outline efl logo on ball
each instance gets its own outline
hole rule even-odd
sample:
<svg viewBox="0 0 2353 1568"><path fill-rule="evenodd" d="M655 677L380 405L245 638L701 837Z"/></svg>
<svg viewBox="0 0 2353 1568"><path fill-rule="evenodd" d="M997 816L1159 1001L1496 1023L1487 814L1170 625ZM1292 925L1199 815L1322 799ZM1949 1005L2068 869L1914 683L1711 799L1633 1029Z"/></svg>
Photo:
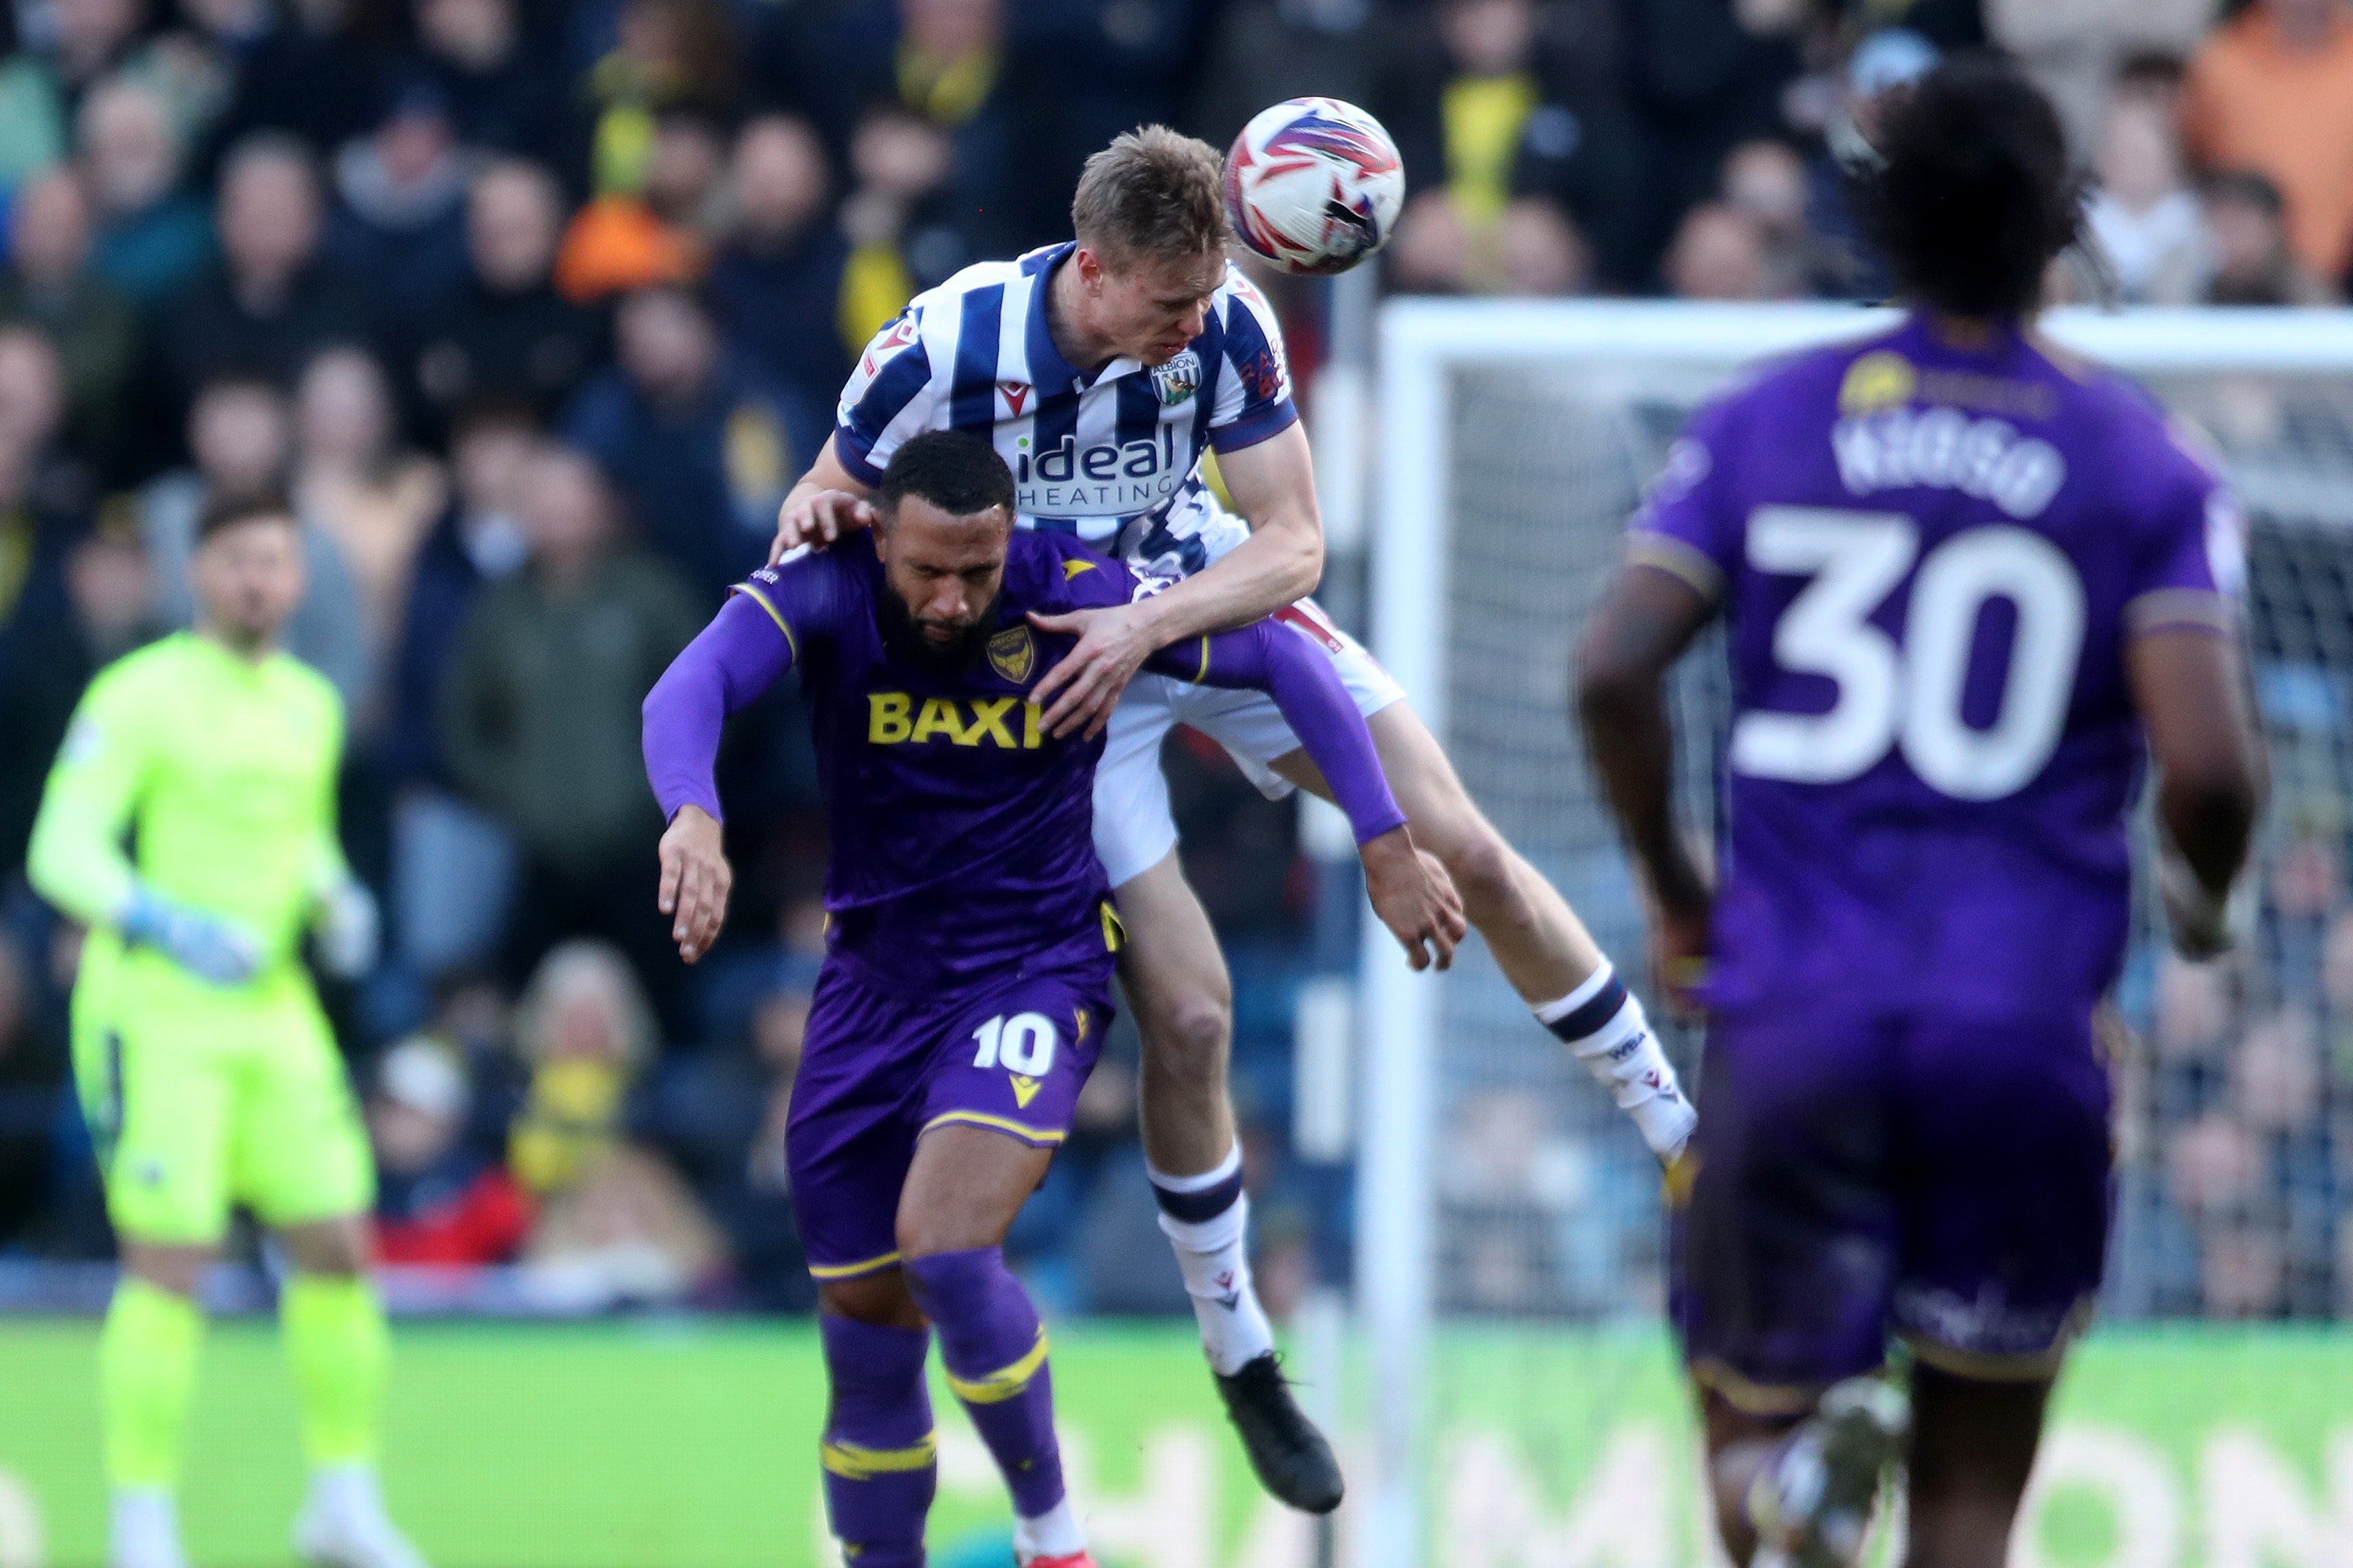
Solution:
<svg viewBox="0 0 2353 1568"><path fill-rule="evenodd" d="M1242 131L1227 156L1224 196L1231 226L1242 244L1282 271L1324 276L1345 270L1387 244L1402 202L1405 179L1397 148L1378 121L1359 108L1335 99L1315 97L1288 100L1260 112Z"/></svg>

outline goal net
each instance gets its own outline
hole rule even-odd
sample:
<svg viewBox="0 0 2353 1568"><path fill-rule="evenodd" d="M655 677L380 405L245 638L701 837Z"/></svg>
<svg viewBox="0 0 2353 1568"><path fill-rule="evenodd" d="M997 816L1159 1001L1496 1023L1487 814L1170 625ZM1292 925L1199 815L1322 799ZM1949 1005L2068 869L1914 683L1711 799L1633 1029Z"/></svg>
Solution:
<svg viewBox="0 0 2353 1568"><path fill-rule="evenodd" d="M2175 963L2145 910L2119 1001L2141 1044L2119 1072L2120 1206L2104 1308L2106 1318L2328 1316L2353 1307L2353 1219L2343 1219L2345 1117L2353 1111L2353 911L2344 868L2353 795L2353 322L2334 313L2057 312L2045 324L2058 342L2134 376L2221 449L2252 521L2250 607L2258 691L2274 750L2274 799L2260 848L2258 933L2248 953L2200 970ZM1659 1183L1641 1142L1575 1063L1542 1032L1476 942L1440 981L1409 975L1376 929L1365 952L1366 1131L1360 1171L1358 1306L1369 1338L1376 1477L1355 1561L1387 1568L1426 1560L1430 1533L1494 1531L1491 1568L1630 1559L1703 1563L1694 1497L1677 1506L1673 1542L1572 1541L1577 1531L1648 1528L1580 1519L1568 1500L1527 1495L1530 1479L1476 1475L1489 1433L1607 1483L1615 1452L1595 1452L1613 1405L1655 1401L1663 1267ZM1893 317L1848 308L1406 301L1389 304L1381 323L1379 467L1370 606L1371 639L1501 831L1567 897L1662 1022L1647 987L1640 897L1568 712L1570 649L1620 559L1621 527L1689 412L1740 367L1766 356L1866 334ZM1683 821L1706 826L1726 688L1720 641L1703 642L1674 675ZM1697 1038L1662 1028L1688 1076ZM1573 1367L1545 1363L1555 1341L1586 1347ZM1626 1486L1641 1486L1639 1456L1621 1456ZM1577 1336L1538 1331L1568 1321L1595 1326Z"/></svg>

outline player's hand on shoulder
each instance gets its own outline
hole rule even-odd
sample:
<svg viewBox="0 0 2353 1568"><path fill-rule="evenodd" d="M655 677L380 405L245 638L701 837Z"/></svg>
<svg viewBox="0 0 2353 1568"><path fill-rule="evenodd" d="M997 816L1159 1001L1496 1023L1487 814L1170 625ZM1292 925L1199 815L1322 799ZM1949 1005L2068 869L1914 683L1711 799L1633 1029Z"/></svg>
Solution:
<svg viewBox="0 0 2353 1568"><path fill-rule="evenodd" d="M673 919L672 934L683 960L691 964L708 952L723 925L733 874L724 854L723 825L701 807L689 804L680 808L659 841L659 909Z"/></svg>
<svg viewBox="0 0 2353 1568"><path fill-rule="evenodd" d="M1141 602L1055 614L1029 613L1029 620L1038 630L1078 638L1071 649L1043 675L1030 697L1044 707L1043 727L1058 738L1081 731L1091 739L1105 727L1128 683L1160 646L1153 634L1153 616Z"/></svg>
<svg viewBox="0 0 2353 1568"><path fill-rule="evenodd" d="M200 980L217 986L239 985L250 981L259 970L261 955L259 941L230 921L171 900L143 887L137 889L119 921L120 933L130 945L152 947Z"/></svg>
<svg viewBox="0 0 2353 1568"><path fill-rule="evenodd" d="M1413 845L1409 829L1401 826L1360 846L1360 855L1366 870L1367 896L1377 915L1399 942L1413 970L1450 968L1455 949L1468 931L1461 897L1441 861Z"/></svg>
<svg viewBox="0 0 2353 1568"><path fill-rule="evenodd" d="M876 513L870 500L847 491L804 482L789 493L780 508L777 531L768 556L768 565L776 565L791 551L807 543L821 548L837 542L843 534L873 526Z"/></svg>

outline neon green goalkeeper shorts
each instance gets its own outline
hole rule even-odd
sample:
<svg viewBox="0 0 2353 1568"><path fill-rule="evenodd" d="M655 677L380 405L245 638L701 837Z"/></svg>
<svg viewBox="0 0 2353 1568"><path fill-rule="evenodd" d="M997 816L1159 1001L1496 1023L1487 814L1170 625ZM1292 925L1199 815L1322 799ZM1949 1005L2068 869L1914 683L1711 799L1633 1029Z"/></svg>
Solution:
<svg viewBox="0 0 2353 1568"><path fill-rule="evenodd" d="M375 1198L372 1159L353 1090L327 1025L306 983L260 987L269 994L199 1011L116 1005L77 990L73 1008L73 1053L78 1091L106 1184L110 1218L124 1237L155 1244L209 1244L224 1237L232 1205L247 1205L267 1226L286 1226L367 1212Z"/></svg>

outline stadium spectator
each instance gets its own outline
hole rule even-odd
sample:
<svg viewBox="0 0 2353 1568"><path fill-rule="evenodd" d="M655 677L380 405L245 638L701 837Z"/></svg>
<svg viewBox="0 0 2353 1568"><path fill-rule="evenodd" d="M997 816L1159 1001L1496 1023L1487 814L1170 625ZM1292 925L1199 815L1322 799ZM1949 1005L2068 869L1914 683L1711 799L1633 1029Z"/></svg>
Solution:
<svg viewBox="0 0 2353 1568"><path fill-rule="evenodd" d="M708 262L708 244L720 220L722 144L712 122L700 113L673 110L653 120L644 159L634 166L636 184L606 189L578 212L565 231L555 262L555 282L567 298L584 304L640 288L699 278Z"/></svg>
<svg viewBox="0 0 2353 1568"><path fill-rule="evenodd" d="M1722 203L1705 203L1685 214L1662 267L1669 288L1676 298L1698 300L1755 300L1788 297L1794 281L1776 273L1765 228L1751 214Z"/></svg>
<svg viewBox="0 0 2353 1568"><path fill-rule="evenodd" d="M2221 8L2217 0L1984 0L1985 26L1993 40L2012 54L2050 97L2060 112L2075 155L2088 162L2094 156L2105 134L2112 95L2131 89L2131 80L2151 59L2171 59L2178 76L2179 63L2197 45Z"/></svg>
<svg viewBox="0 0 2353 1568"><path fill-rule="evenodd" d="M267 379L230 373L207 383L197 395L188 418L187 443L195 462L150 480L138 493L140 529L154 579L159 616L169 626L185 627L193 622L195 605L189 573L196 525L209 495L245 494L276 489L287 476L292 452L291 414L281 393ZM357 588L338 545L314 524L305 521L303 537L308 591L283 635L282 647L329 678L350 710L360 704L367 687L368 659Z"/></svg>
<svg viewBox="0 0 2353 1568"><path fill-rule="evenodd" d="M2267 176L2285 204L2290 248L2310 275L2333 285L2344 278L2353 249L2353 24L2340 0L2258 0L2207 38L2189 60L2181 105L2186 139L2194 158L2209 170L2249 170Z"/></svg>
<svg viewBox="0 0 2353 1568"><path fill-rule="evenodd" d="M524 1258L543 1300L588 1309L624 1301L670 1302L716 1284L727 1263L724 1241L679 1176L655 1154L626 1137L625 1113L632 1083L650 1062L658 1043L652 1016L630 964L615 949L597 942L575 941L555 948L535 970L518 1011L518 1045L533 1071L528 1100L512 1132L511 1164L542 1205Z"/></svg>
<svg viewBox="0 0 2353 1568"><path fill-rule="evenodd" d="M47 27L19 40L19 47L0 63L0 100L16 110L5 126L10 135L0 152L0 188L12 188L63 158L69 128L89 89L128 58L134 49L140 21L140 0L60 0L47 8Z"/></svg>
<svg viewBox="0 0 2353 1568"><path fill-rule="evenodd" d="M1719 195L1725 205L1752 218L1762 231L1769 274L1778 294L1838 297L1847 289L1842 258L1826 246L1807 224L1810 191L1805 158L1788 143L1775 138L1746 142L1734 148L1725 162Z"/></svg>
<svg viewBox="0 0 2353 1568"><path fill-rule="evenodd" d="M295 401L295 455L290 492L303 519L332 540L355 582L367 659L366 702L349 717L355 732L371 737L387 717L389 674L417 553L446 502L447 486L438 463L399 446L390 388L376 360L363 347L328 348L312 360L301 379Z"/></svg>
<svg viewBox="0 0 2353 1568"><path fill-rule="evenodd" d="M459 632L442 692L442 742L451 775L473 800L503 819L519 846L521 871L503 956L510 978L520 980L564 938L594 933L620 945L653 993L669 1032L686 1037L681 966L651 897L660 822L640 763L638 704L671 658L700 629L702 615L672 571L621 545L612 497L594 464L577 452L548 447L533 455L521 480L519 503L530 566L480 593Z"/></svg>
<svg viewBox="0 0 2353 1568"><path fill-rule="evenodd" d="M14 940L0 934L0 1247L7 1247L37 1218L46 1201L52 1159L51 1132L59 1088L68 1074L64 1049L38 1027L34 994L23 953Z"/></svg>
<svg viewBox="0 0 2353 1568"><path fill-rule="evenodd" d="M366 131L381 114L382 62L362 37L359 9L351 0L291 0L271 27L242 52L236 91L213 133L211 146L232 151L256 131L288 132L322 157Z"/></svg>
<svg viewBox="0 0 2353 1568"><path fill-rule="evenodd" d="M321 248L323 257L366 291L385 332L405 332L459 288L467 271L466 220L467 170L440 91L427 81L415 80L403 85L372 133L346 143L333 163L334 200Z"/></svg>
<svg viewBox="0 0 2353 1568"><path fill-rule="evenodd" d="M90 679L106 664L158 635L153 585L143 551L129 517L117 517L95 531L84 533L69 547L62 564L63 595L31 606L0 648L0 868L21 866L48 766L66 733L75 706Z"/></svg>
<svg viewBox="0 0 2353 1568"><path fill-rule="evenodd" d="M57 451L56 437L64 418L65 378L56 349L40 331L21 324L0 328L0 662L40 658L37 642L28 628L60 604L64 594L62 565L67 549L87 522L90 498L86 475Z"/></svg>
<svg viewBox="0 0 2353 1568"><path fill-rule="evenodd" d="M203 197L180 186L185 143L162 97L142 83L117 77L95 87L84 99L77 127L79 167L95 209L92 268L98 276L143 310L176 294L204 271L216 254L212 221Z"/></svg>
<svg viewBox="0 0 2353 1568"><path fill-rule="evenodd" d="M1214 9L1202 64L1194 74L1194 96L1187 114L1188 129L1216 147L1227 148L1250 120L1268 106L1301 96L1324 95L1359 104L1374 104L1377 77L1398 46L1391 13L1365 0L1241 0Z"/></svg>
<svg viewBox="0 0 2353 1568"><path fill-rule="evenodd" d="M1403 207L1386 260L1391 288L1407 294L1447 294L1461 292L1470 288L1474 260L1472 236L1451 192L1434 188L1409 198Z"/></svg>
<svg viewBox="0 0 2353 1568"><path fill-rule="evenodd" d="M312 354L331 342L365 339L372 323L365 299L318 258L322 215L315 162L301 143L281 133L261 133L232 149L222 168L217 223L222 263L164 307L156 326L159 412L176 427L200 386L225 372L255 372L288 384Z"/></svg>
<svg viewBox="0 0 2353 1568"><path fill-rule="evenodd" d="M762 561L779 503L830 432L822 402L764 374L743 353L723 342L705 309L690 290L669 287L643 289L626 300L617 317L618 365L586 385L564 422L566 438L596 458L627 500L647 542L687 577L710 604Z"/></svg>
<svg viewBox="0 0 2353 1568"><path fill-rule="evenodd" d="M2187 183L2175 123L2160 104L2143 95L2118 96L2101 133L2094 170L2097 184L2086 205L2087 229L2114 269L2119 300L2133 304L2183 305L2197 302L2203 287L2209 250L2204 218L2197 195Z"/></svg>
<svg viewBox="0 0 2353 1568"><path fill-rule="evenodd" d="M394 680L392 721L379 750L395 798L392 830L395 950L413 972L430 980L461 965L480 965L494 958L511 893L513 850L501 824L454 794L439 740L439 700L452 651L467 613L483 586L512 576L525 563L528 549L519 520L522 483L537 438L537 425L527 404L492 397L466 405L459 415L450 442L453 495L417 560L406 606Z"/></svg>
<svg viewBox="0 0 2353 1568"><path fill-rule="evenodd" d="M69 174L57 170L39 177L18 193L10 218L13 264L0 279L0 322L23 321L43 331L58 352L66 382L66 442L85 462L110 468L119 457L121 433L119 417L137 354L138 321L129 302L90 271L90 210L80 184Z"/></svg>
<svg viewBox="0 0 2353 1568"><path fill-rule="evenodd" d="M584 168L571 172L598 196L636 195L647 188L659 115L680 108L723 114L733 101L738 78L738 47L732 18L720 0L624 0L610 47L577 86L592 119ZM583 8L574 26L590 25L611 11L602 5Z"/></svg>
<svg viewBox="0 0 2353 1568"><path fill-rule="evenodd" d="M1818 126L1822 144L1809 160L1808 230L1820 239L1835 296L1876 301L1886 299L1893 285L1883 261L1863 237L1849 204L1847 167L1873 157L1872 141L1883 100L1902 91L1933 68L1940 57L1936 45L1917 32L1887 26L1867 36L1855 47L1829 93L1826 116Z"/></svg>
<svg viewBox="0 0 2353 1568"><path fill-rule="evenodd" d="M1592 282L1592 257L1582 235L1556 204L1544 197L1524 197L1512 202L1504 211L1497 228L1498 263L1504 292L1519 296L1556 297L1588 292Z"/></svg>
<svg viewBox="0 0 2353 1568"><path fill-rule="evenodd" d="M980 256L958 224L957 202L948 180L954 166L954 146L938 128L896 106L883 104L860 120L850 142L850 168L856 185L840 208L843 231L853 247L843 282L842 321L845 336L862 343L899 313L914 293L938 283Z"/></svg>
<svg viewBox="0 0 2353 1568"><path fill-rule="evenodd" d="M553 176L540 164L510 158L491 163L471 182L467 208L468 275L455 295L426 321L408 372L426 427L446 429L450 415L470 401L493 396L519 397L533 404L543 419L554 416L606 354L607 331L599 313L564 298L550 279L563 218L561 193Z"/></svg>
<svg viewBox="0 0 2353 1568"><path fill-rule="evenodd" d="M2334 303L2335 294L2299 261L2291 243L2292 229L2279 189L2266 175L2250 171L2231 171L2209 178L2203 199L2204 226L2211 243L2210 268L2204 296L2207 302L2219 305L2316 306Z"/></svg>
<svg viewBox="0 0 2353 1568"><path fill-rule="evenodd" d="M394 1046L379 1062L365 1112L378 1172L374 1228L378 1258L387 1265L451 1268L501 1264L514 1258L529 1234L534 1214L531 1198L501 1163L487 1157L464 1139L472 1095L465 1064L454 1047L429 1037L412 1037Z"/></svg>
<svg viewBox="0 0 2353 1568"><path fill-rule="evenodd" d="M818 401L828 400L848 378L852 360L842 291L849 246L828 212L829 180L822 144L806 121L771 115L748 122L735 142L731 174L737 213L730 237L715 255L706 285L716 318L727 335L759 361L765 371Z"/></svg>
<svg viewBox="0 0 2353 1568"><path fill-rule="evenodd" d="M553 163L564 153L565 108L562 78L534 54L514 0L423 0L417 9L418 52L409 67L439 89L459 142L469 149Z"/></svg>

